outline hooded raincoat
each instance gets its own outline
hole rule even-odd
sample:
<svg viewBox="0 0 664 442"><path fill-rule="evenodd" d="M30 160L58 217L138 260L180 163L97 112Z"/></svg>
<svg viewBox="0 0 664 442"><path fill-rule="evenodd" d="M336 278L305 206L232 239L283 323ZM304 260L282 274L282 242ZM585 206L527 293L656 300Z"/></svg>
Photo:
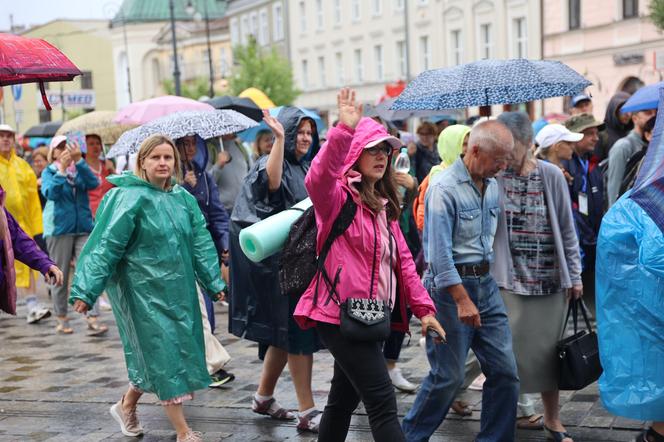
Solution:
<svg viewBox="0 0 664 442"><path fill-rule="evenodd" d="M599 139L595 147L594 155L601 161L607 158L610 150L617 140L626 136L633 129L634 125L630 118L627 124L623 124L619 118L620 109L631 95L629 93L620 91L616 93L610 100L606 110L604 122L607 128L599 134Z"/></svg>
<svg viewBox="0 0 664 442"><path fill-rule="evenodd" d="M80 256L71 290L70 304L79 299L92 306L104 289L109 294L121 338L130 382L144 391L155 393L163 402L208 386L210 380L206 367L203 333L196 283L209 293L218 293L226 287L221 277L216 252L203 216L193 196L177 184L167 192L128 172L122 175L109 177L109 181L117 187L109 191L99 206L95 227Z"/></svg>
<svg viewBox="0 0 664 442"><path fill-rule="evenodd" d="M429 174L419 186L419 194L413 205L413 211L417 227L420 232L424 229L424 205L426 193L430 180L434 175L448 167L458 159L462 152L463 142L467 134L470 132L471 128L467 126L458 124L449 126L442 131L439 136L437 145L439 154L442 160L440 164L432 167Z"/></svg>
<svg viewBox="0 0 664 442"><path fill-rule="evenodd" d="M311 160L319 150L319 140L315 124L311 122L314 131L312 144L307 155L298 161L295 154L298 124L308 118L300 109L285 106L277 116L285 130L285 147L281 187L275 192L269 192L266 168L268 156L260 157L247 175L231 216L230 251L231 294L229 303L230 317L229 329L234 334L262 344L272 345L292 353L311 354L319 348L314 333L304 335L291 318L296 301L282 295L279 288L278 274L280 254L276 254L258 263L253 263L242 252L239 243L240 230L272 215L289 208L308 197L304 182Z"/></svg>
<svg viewBox="0 0 664 442"><path fill-rule="evenodd" d="M5 189L6 195L5 207L12 215L26 234L31 237L42 233L43 229L42 222L42 212L41 205L37 191L37 178L31 166L25 161L17 156L13 149L8 160L0 155L0 185ZM27 288L30 284L29 275L29 267L17 261L15 265L17 287Z"/></svg>
<svg viewBox="0 0 664 442"><path fill-rule="evenodd" d="M377 297L380 278L387 277L380 274L380 239L379 217L386 217L385 210L377 214L364 205L355 186L349 183L361 178L357 172L351 169L368 143L388 135L383 126L369 118L363 118L354 130L342 124L328 131L328 140L314 161L305 181L315 210L318 231L317 244L322 247L346 199L347 191L351 194L358 207L355 217L346 231L333 242L324 265L328 274L337 281L336 290L341 302L350 297L359 298ZM407 305L418 318L437 312L434 304L421 282L411 255L399 226L398 220L388 222L396 244L395 262L396 292L392 312L391 325L394 330L406 332L408 328ZM314 327L317 321L339 325L340 306L330 300L328 284L322 279L314 278L298 303L293 317L302 328Z"/></svg>

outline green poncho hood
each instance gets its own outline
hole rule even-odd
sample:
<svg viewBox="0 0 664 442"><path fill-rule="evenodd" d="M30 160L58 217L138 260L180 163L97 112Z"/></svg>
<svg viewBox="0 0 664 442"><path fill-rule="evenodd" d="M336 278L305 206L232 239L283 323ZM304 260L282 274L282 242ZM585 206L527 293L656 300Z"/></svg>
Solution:
<svg viewBox="0 0 664 442"><path fill-rule="evenodd" d="M438 140L438 151L442 160L441 164L432 168L430 172L430 177L450 166L462 153L463 142L465 137L471 130L468 126L456 124L446 127L440 134Z"/></svg>

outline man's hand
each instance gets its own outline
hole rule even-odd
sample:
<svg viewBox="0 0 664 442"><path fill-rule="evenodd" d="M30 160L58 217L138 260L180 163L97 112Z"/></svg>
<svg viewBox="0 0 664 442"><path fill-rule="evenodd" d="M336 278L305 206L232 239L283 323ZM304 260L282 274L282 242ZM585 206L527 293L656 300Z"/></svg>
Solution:
<svg viewBox="0 0 664 442"><path fill-rule="evenodd" d="M63 274L60 269L56 265L52 265L44 275L46 282L53 285L59 286L63 286Z"/></svg>
<svg viewBox="0 0 664 442"><path fill-rule="evenodd" d="M337 96L339 118L338 116L339 122L344 124L349 127L354 129L358 123L362 116L363 110L363 106L355 101L355 90L348 88L342 88Z"/></svg>
<svg viewBox="0 0 664 442"><path fill-rule="evenodd" d="M186 183L193 188L196 186L197 182L195 172L190 170L191 171L187 171L184 177L184 182Z"/></svg>
<svg viewBox="0 0 664 442"><path fill-rule="evenodd" d="M229 153L226 151L218 152L216 164L219 168L223 168L226 164L230 162L231 157Z"/></svg>
<svg viewBox="0 0 664 442"><path fill-rule="evenodd" d="M83 301L79 299L77 299L73 305L73 309L77 312L83 314L87 313L89 309L88 305Z"/></svg>
<svg viewBox="0 0 664 442"><path fill-rule="evenodd" d="M463 323L472 327L477 328L481 327L481 321L479 312L477 308L470 298L466 296L466 297L456 301L458 313L459 320Z"/></svg>
<svg viewBox="0 0 664 442"><path fill-rule="evenodd" d="M574 284L573 287L567 290L567 297L568 301L571 297L572 298L576 300L580 299L583 295L583 285L581 284Z"/></svg>

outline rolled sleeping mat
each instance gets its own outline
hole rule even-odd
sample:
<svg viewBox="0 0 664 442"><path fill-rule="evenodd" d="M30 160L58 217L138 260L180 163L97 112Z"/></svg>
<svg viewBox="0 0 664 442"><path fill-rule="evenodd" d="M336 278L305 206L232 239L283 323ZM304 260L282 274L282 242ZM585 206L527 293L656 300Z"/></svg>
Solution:
<svg viewBox="0 0 664 442"><path fill-rule="evenodd" d="M241 230L239 237L240 246L245 255L253 262L259 262L281 250L288 236L292 225L302 214L306 210L313 205L311 200L306 198L289 209L280 212L252 225Z"/></svg>

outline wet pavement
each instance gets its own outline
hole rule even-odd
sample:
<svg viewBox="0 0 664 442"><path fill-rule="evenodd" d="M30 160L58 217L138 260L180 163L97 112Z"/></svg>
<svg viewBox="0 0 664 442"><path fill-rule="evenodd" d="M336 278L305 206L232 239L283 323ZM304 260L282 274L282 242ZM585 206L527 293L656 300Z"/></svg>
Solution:
<svg viewBox="0 0 664 442"><path fill-rule="evenodd" d="M136 439L123 436L107 410L120 398L128 384L121 343L111 312L104 312L102 318L110 329L106 337L88 337L85 332L86 324L78 314L72 312L74 335L55 335L55 319L49 318L36 325L28 325L25 320L25 307L21 306L17 317L0 314L0 441L131 441ZM195 399L186 403L185 410L191 428L203 432L206 441L316 441L316 436L310 433L298 434L294 423L273 420L252 413L250 409L251 397L256 390L261 367L255 344L227 334L227 311L217 306L217 336L233 358L226 368L236 375L236 380L224 387L197 392ZM597 385L593 384L582 391L561 393L561 418L576 441L630 441L646 423L616 417L605 411L599 400ZM481 392L467 391L463 397L474 406L473 415L465 418L450 415L433 436L432 441L471 441L478 430L481 407ZM139 402L138 415L146 432L143 441L175 440L175 435L155 396L147 394ZM428 372L428 364L423 349L418 346L419 326L413 326L413 338L409 344L407 337L400 364L406 377L417 382ZM313 386L317 407L324 407L332 374L332 358L325 350L315 355ZM366 414L361 405L353 418L348 441L372 441ZM296 408L296 401L291 380L286 369L274 396L287 408ZM400 418L410 407L416 395L397 393ZM517 441L545 441L543 432L519 430ZM541 403L537 402L535 407L541 412Z"/></svg>

